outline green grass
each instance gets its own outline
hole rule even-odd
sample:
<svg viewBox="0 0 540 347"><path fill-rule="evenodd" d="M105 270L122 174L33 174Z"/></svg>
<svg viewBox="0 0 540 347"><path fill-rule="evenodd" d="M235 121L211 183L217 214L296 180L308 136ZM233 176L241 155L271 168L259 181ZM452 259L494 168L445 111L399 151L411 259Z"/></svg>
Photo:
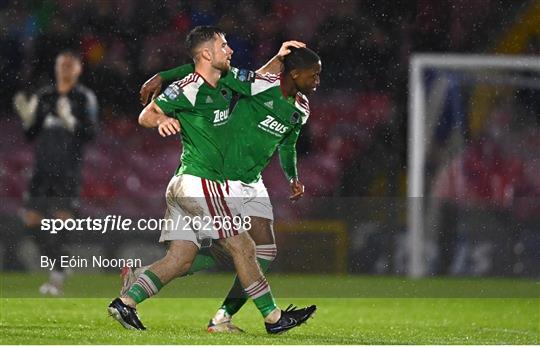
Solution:
<svg viewBox="0 0 540 347"><path fill-rule="evenodd" d="M431 298L539 298L540 282L529 280L503 279L494 278L486 279L454 278L433 278L414 280L402 277L348 276L325 274L271 274L267 276L273 290L278 297L299 298ZM233 276L228 273L201 273L174 281L165 287L160 293L159 297L196 298L222 298L232 283ZM96 273L77 273L68 280L64 297L82 298L108 298L116 293L120 285L119 275ZM2 273L0 279L0 297L7 298L37 297L36 288L47 279L46 272L30 274L23 273Z"/></svg>
<svg viewBox="0 0 540 347"><path fill-rule="evenodd" d="M481 280L445 279L410 281L400 278L311 276L271 276L270 282L281 306L291 303L299 305L318 304L317 316L306 325L279 336L270 336L265 333L261 317L251 302L235 317L235 322L248 332L241 335L208 334L205 329L208 320L221 301L218 294L225 292L230 282L230 275L200 275L178 280L157 297L140 305L139 312L149 330L142 332L127 331L106 315L106 307L111 298L116 295L119 279L108 275L78 275L73 277L66 288L66 298L58 299L36 297L37 286L44 279L43 275L2 274L0 306L0 344L536 344L540 343L540 305L537 282L513 280L514 286L503 280ZM327 295L323 298L286 298L278 293L293 293L292 289L308 286L335 288L336 284L354 287L369 286L385 293L385 298ZM498 285L507 289L498 291L502 297L440 297L445 282L449 288L480 288ZM387 295L396 292L396 285L407 294L418 294L408 297ZM207 295L207 298L196 297L194 290L202 287L197 293ZM375 294L365 288L367 294Z"/></svg>

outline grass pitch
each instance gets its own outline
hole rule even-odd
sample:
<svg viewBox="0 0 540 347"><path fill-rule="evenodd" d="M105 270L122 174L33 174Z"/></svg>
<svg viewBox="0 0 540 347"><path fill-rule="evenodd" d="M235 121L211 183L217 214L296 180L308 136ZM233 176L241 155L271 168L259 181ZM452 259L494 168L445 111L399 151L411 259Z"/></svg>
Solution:
<svg viewBox="0 0 540 347"><path fill-rule="evenodd" d="M140 305L139 312L148 331L126 331L106 314L106 306L117 293L118 277L109 275L76 275L68 282L65 298L43 298L35 295L38 286L45 279L45 275L2 274L0 306L0 344L538 344L540 340L540 301L538 297L538 283L527 281L441 279L414 281L395 278L318 276L268 276L281 307L291 303L298 305L317 304L318 310L315 318L305 325L279 336L269 336L265 332L261 316L250 301L235 317L235 322L247 332L239 335L208 334L205 329L207 322L222 301L217 293L225 293L232 279L228 274L198 275L175 281L156 297ZM318 292L327 297L301 298L295 295L306 285L313 286L319 285ZM377 288L363 292L363 297L342 295L338 290L332 298L327 288L345 287L344 282L349 288L342 289L357 293L359 288ZM455 295L453 288L461 288L463 295ZM396 288L405 295L398 296ZM484 295L465 295L480 292ZM288 299L279 293L290 294ZM377 291L384 297L375 297ZM317 291L303 291L311 294Z"/></svg>

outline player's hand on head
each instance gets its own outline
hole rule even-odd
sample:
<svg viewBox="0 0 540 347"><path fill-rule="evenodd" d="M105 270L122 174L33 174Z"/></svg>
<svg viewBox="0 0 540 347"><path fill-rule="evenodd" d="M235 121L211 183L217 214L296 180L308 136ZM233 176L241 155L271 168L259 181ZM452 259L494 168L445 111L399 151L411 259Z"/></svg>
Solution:
<svg viewBox="0 0 540 347"><path fill-rule="evenodd" d="M298 48L302 48L306 47L306 44L302 42L294 40L290 40L292 41L287 41L283 43L278 52L278 56L282 59L291 52L290 47Z"/></svg>
<svg viewBox="0 0 540 347"><path fill-rule="evenodd" d="M305 189L304 185L296 178L293 178L290 183L291 190L291 194L289 197L290 200L294 202L300 199L304 195Z"/></svg>
<svg viewBox="0 0 540 347"><path fill-rule="evenodd" d="M144 107L149 101L150 94L152 94L152 100L158 96L161 90L163 79L158 75L160 74L155 74L143 84L140 90L140 101Z"/></svg>
<svg viewBox="0 0 540 347"><path fill-rule="evenodd" d="M180 124L178 120L176 119L167 117L167 118L158 123L158 130L159 134L163 137L174 135L180 132Z"/></svg>

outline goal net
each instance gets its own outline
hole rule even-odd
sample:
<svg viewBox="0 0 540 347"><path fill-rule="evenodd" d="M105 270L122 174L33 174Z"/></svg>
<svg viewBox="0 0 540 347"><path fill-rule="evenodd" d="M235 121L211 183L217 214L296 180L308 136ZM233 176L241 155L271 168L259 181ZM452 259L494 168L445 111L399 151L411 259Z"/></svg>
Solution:
<svg viewBox="0 0 540 347"><path fill-rule="evenodd" d="M409 88L408 167L408 216L409 276L416 277L434 274L455 275L538 276L540 242L540 108L540 58L524 56L455 55L416 54L411 58Z"/></svg>

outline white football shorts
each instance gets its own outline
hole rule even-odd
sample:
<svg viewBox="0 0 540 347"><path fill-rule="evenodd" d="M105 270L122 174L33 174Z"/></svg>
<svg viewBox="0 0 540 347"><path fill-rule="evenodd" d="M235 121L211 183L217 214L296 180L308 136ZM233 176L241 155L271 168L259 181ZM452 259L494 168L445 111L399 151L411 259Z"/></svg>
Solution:
<svg viewBox="0 0 540 347"><path fill-rule="evenodd" d="M167 208L159 242L175 240L185 240L194 242L199 248L203 245L207 245L211 239L221 239L230 237L246 231L243 227L243 208L242 199L234 198L231 191L230 182L221 183L187 174L176 175L170 180L166 192L166 198Z"/></svg>
<svg viewBox="0 0 540 347"><path fill-rule="evenodd" d="M259 217L273 220L273 208L266 188L262 179L262 178L253 183L247 184L240 181L229 181L231 196L238 197L242 197L243 211L243 216Z"/></svg>

